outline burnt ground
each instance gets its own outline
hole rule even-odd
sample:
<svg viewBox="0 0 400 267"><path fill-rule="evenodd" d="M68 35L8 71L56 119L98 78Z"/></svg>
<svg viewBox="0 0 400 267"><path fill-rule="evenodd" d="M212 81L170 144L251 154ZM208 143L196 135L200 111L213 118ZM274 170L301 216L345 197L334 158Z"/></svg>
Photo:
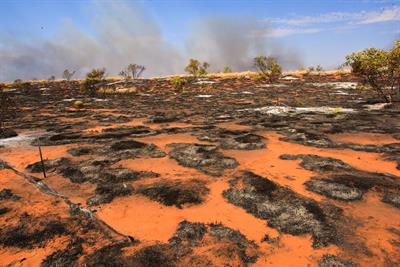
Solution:
<svg viewBox="0 0 400 267"><path fill-rule="evenodd" d="M203 78L179 92L172 88L166 79L137 80L134 85L138 89L136 94L101 94L93 98L81 95L78 82L37 82L28 92L15 90L12 83L7 85L11 95L20 105L16 119L6 122L7 130L0 131L0 266L228 266L382 266L399 266L400 259L400 109L398 105L381 106L379 97L372 92L356 90L356 79L348 75L336 76L321 75L269 84L246 77L228 78ZM42 148L44 163L39 161L38 144ZM83 102L83 107L77 109L73 103L76 99Z"/></svg>

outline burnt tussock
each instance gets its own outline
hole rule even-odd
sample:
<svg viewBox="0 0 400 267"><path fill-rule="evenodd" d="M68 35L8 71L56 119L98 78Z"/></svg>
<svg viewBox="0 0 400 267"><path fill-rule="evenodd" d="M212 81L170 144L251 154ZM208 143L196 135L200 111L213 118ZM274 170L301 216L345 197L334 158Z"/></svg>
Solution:
<svg viewBox="0 0 400 267"><path fill-rule="evenodd" d="M250 172L244 172L231 181L231 188L223 192L224 197L233 204L243 208L248 212L259 218L268 220L268 225L277 229L282 232L296 235L300 235L308 233L312 235L313 239L313 247L319 247L326 246L331 243L337 244L341 239L334 223L342 216L339 208L333 209L327 208L311 199L306 198L299 195L287 188L278 185L268 179L254 174Z"/></svg>

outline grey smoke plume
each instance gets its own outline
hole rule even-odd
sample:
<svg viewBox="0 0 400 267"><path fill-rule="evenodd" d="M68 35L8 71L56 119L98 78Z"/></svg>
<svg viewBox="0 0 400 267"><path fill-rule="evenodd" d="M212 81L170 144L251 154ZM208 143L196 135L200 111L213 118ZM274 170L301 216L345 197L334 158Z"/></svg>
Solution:
<svg viewBox="0 0 400 267"><path fill-rule="evenodd" d="M206 18L194 24L191 33L186 41L186 49L178 49L164 39L160 28L156 21L139 6L132 7L122 2L111 2L93 3L93 33L82 32L70 21L66 20L57 34L51 40L43 39L33 39L28 42L12 38L2 39L0 43L0 80L28 79L35 78L44 79L54 75L59 78L64 69L77 70L77 77L83 77L86 72L95 67L106 67L108 75L115 75L124 67L130 63L140 64L146 66L146 76L155 76L182 73L189 58L196 58L211 63L213 70L220 69L224 66L229 66L235 71L249 70L252 66L252 58L257 55L266 54L277 56L286 68L300 65L295 52L282 50L282 46L264 37L258 37L252 33L261 29L265 30L265 26L253 18Z"/></svg>
<svg viewBox="0 0 400 267"><path fill-rule="evenodd" d="M252 59L259 55L267 55L276 57L284 69L293 68L297 68L301 66L301 59L298 52L283 46L283 44L272 38L268 38L268 34L274 30L268 25L255 18L249 17L238 17L234 18L220 17L213 17L204 19L196 23L194 29L188 39L186 44L189 55L193 55L203 61L209 62L213 70L220 70L225 66L229 66L235 71L243 71L252 69L253 65ZM256 33L262 32L261 35Z"/></svg>
<svg viewBox="0 0 400 267"><path fill-rule="evenodd" d="M33 40L28 43L14 39L3 42L4 45L0 46L0 60L1 64L0 75L0 80L12 80L18 78L30 79L34 77L41 78L47 78L52 75L60 76L65 68L77 70L77 76L81 77L93 67L106 67L108 75L114 75L130 63L144 64L151 75L164 75L177 72L183 68L183 62L182 53L173 47L164 40L157 24L139 7L132 8L121 2L115 3L94 3L93 10L96 15L93 19L93 25L94 31L93 35L81 31L70 21L66 21L56 36L50 40Z"/></svg>
<svg viewBox="0 0 400 267"><path fill-rule="evenodd" d="M260 54L264 54L265 50L265 45L262 39L252 34L252 31L259 30L262 26L255 18L230 18L212 17L195 23L193 28L197 30L192 32L187 41L187 50L189 55L194 55L202 61L208 61L213 69L225 66L229 66L236 71L247 70L251 69L252 65L251 59Z"/></svg>

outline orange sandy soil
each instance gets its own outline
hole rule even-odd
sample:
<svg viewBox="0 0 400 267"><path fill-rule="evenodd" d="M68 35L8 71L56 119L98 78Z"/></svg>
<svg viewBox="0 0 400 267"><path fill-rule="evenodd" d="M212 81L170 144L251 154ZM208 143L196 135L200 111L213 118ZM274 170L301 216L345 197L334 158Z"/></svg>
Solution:
<svg viewBox="0 0 400 267"><path fill-rule="evenodd" d="M316 174L298 166L299 161L290 161L278 159L281 154L312 154L339 159L358 169L373 172L384 172L400 176L400 170L397 171L395 162L385 161L380 154L355 151L348 149L323 149L285 142L279 140L280 135L274 132L257 132L265 138L266 148L258 150L223 150L224 154L235 158L240 164L237 169L226 171L224 177L214 178L206 175L194 169L183 167L169 157L159 158L143 158L124 160L117 163L115 167L120 166L138 171L155 171L164 179L187 179L194 178L206 180L210 191L206 201L202 204L181 209L162 205L145 197L138 195L116 198L110 203L97 207L97 216L115 229L126 235L130 235L145 243L166 242L174 233L179 222L186 220L193 222L214 223L221 223L244 234L250 240L254 240L260 246L262 253L254 266L315 266L322 255L328 253L348 257L362 266L384 266L385 257L389 257L394 261L400 261L400 248L392 245L390 241L397 237L386 229L390 227L400 228L400 210L381 202L379 193L373 192L367 193L362 200L350 203L331 200L334 204L344 209L345 214L356 219L360 224L356 231L358 236L363 239L374 255L368 258L351 255L333 245L319 249L313 249L311 236L294 236L280 233L276 230L267 226L264 221L229 203L222 197L222 192L228 188L228 181L233 174L241 170L249 170L290 188L301 195L320 201L328 199L305 189L303 183ZM66 214L66 206L61 202L56 205L51 204L55 198L44 194L22 178L4 169L0 174L0 188L10 188L25 200L16 204L15 218L25 210L38 216L48 213ZM36 266L51 252L64 246L65 236L49 242L46 247L32 250L0 249L0 265L29 266ZM94 190L94 184L73 184L67 179L52 174L44 181L57 191L69 197L73 202L85 204L85 200ZM28 164L38 161L37 149L26 144L18 147L0 148L0 157L22 172ZM330 137L337 142L350 142L360 144L385 144L399 141L389 136L373 134L361 133L357 134L339 134ZM168 153L166 145L172 143L204 143L189 134L161 134L137 139L143 142L155 144L162 150ZM45 158L71 157L65 152L74 145L56 146L42 147ZM249 128L233 123L222 123L217 126L235 130ZM111 127L126 125L142 125L144 120L138 119L128 123L115 124ZM265 234L277 240L273 245L261 241ZM159 178L148 178L131 184L146 183ZM210 248L202 247L203 251L195 251L196 254L209 253ZM108 127L96 127L86 131L100 131ZM181 127L191 126L184 124L171 124L168 126ZM4 224L4 217L0 217L0 225ZM15 262L22 258L27 259L20 263ZM214 263L223 267L223 263ZM156 128L161 126L149 125Z"/></svg>

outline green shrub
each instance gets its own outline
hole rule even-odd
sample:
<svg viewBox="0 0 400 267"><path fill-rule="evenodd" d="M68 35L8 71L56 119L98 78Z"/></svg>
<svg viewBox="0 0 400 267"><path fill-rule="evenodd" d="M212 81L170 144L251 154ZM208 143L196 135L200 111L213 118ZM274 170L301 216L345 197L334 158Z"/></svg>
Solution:
<svg viewBox="0 0 400 267"><path fill-rule="evenodd" d="M207 73L207 69L210 65L210 64L206 62L200 63L201 62L195 59L190 59L189 64L185 67L185 71L195 77L205 76Z"/></svg>
<svg viewBox="0 0 400 267"><path fill-rule="evenodd" d="M180 77L175 77L170 80L170 82L171 86L175 88L177 90L183 92L184 90L185 85L188 83L188 80L184 78Z"/></svg>
<svg viewBox="0 0 400 267"><path fill-rule="evenodd" d="M106 72L105 68L101 68L99 69L92 69L91 72L87 73L86 78L89 79L104 79L105 75L105 70Z"/></svg>
<svg viewBox="0 0 400 267"><path fill-rule="evenodd" d="M223 69L223 73L231 73L232 71L232 70L229 66L225 66Z"/></svg>
<svg viewBox="0 0 400 267"><path fill-rule="evenodd" d="M93 69L91 72L87 73L86 78L83 82L81 86L81 90L82 92L91 96L95 95L97 90L98 85L100 85L104 82L105 74L105 68L101 68L103 69Z"/></svg>
<svg viewBox="0 0 400 267"><path fill-rule="evenodd" d="M394 42L394 47L388 50L385 50L373 48L368 48L358 52L355 52L346 56L346 60L345 65L350 66L353 74L363 79L363 82L368 85L374 90L379 93L386 102L400 101L400 39Z"/></svg>
<svg viewBox="0 0 400 267"><path fill-rule="evenodd" d="M282 73L281 67L275 58L271 57L261 56L259 56L254 58L254 65L260 77L261 77L270 81L268 82L274 82L278 80Z"/></svg>

